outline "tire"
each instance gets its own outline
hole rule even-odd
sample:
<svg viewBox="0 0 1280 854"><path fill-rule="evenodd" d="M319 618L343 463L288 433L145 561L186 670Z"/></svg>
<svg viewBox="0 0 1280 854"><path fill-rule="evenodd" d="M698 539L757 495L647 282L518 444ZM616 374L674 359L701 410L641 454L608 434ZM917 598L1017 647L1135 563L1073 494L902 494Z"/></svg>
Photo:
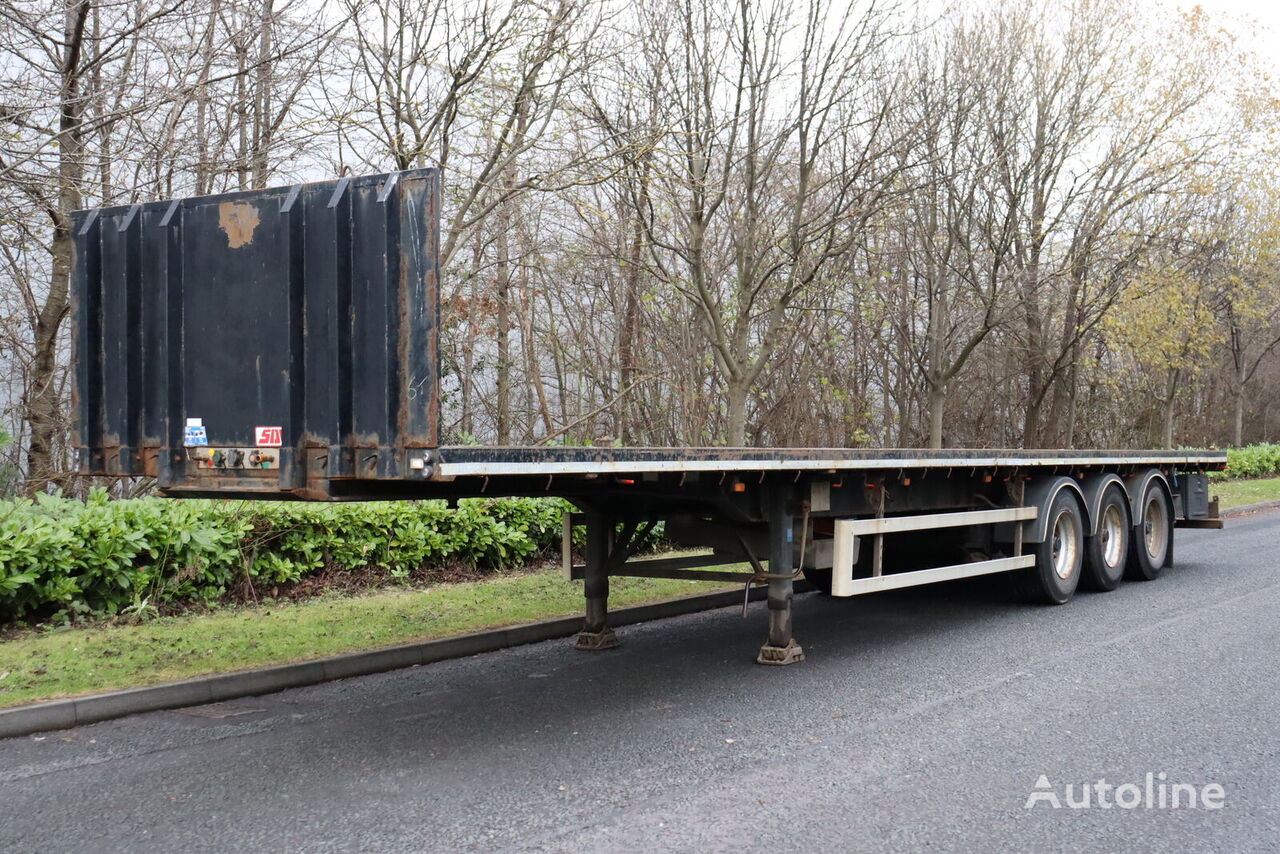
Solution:
<svg viewBox="0 0 1280 854"><path fill-rule="evenodd" d="M1103 592L1115 590L1125 574L1132 532L1127 496L1122 489L1114 485L1106 489L1099 506L1096 535L1086 538L1085 559L1081 583L1086 589Z"/></svg>
<svg viewBox="0 0 1280 854"><path fill-rule="evenodd" d="M1148 482L1138 507L1138 518L1134 519L1125 576L1131 580L1150 581L1158 577L1170 556L1173 542L1173 508L1161 482L1155 477Z"/></svg>
<svg viewBox="0 0 1280 854"><path fill-rule="evenodd" d="M1023 598L1036 603L1056 605L1064 604L1072 598L1080 582L1084 560L1085 540L1081 506L1075 496L1065 489L1061 489L1050 505L1045 539L1035 547L1035 565L1016 571L1016 587Z"/></svg>

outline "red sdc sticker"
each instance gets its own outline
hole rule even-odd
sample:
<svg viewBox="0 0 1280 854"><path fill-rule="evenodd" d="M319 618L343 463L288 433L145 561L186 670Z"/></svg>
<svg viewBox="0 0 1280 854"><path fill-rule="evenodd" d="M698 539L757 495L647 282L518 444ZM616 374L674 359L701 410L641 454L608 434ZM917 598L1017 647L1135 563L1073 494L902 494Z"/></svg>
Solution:
<svg viewBox="0 0 1280 854"><path fill-rule="evenodd" d="M255 428L255 442L257 447L282 447L282 427L276 426L259 426Z"/></svg>

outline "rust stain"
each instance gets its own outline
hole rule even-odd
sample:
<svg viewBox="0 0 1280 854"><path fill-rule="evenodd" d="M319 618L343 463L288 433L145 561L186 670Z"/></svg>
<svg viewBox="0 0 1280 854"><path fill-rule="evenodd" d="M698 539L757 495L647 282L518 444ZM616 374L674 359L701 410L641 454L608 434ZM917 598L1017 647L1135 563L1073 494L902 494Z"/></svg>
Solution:
<svg viewBox="0 0 1280 854"><path fill-rule="evenodd" d="M159 449L155 447L143 447L138 455L142 466L142 471L145 476L155 477L159 477L159 468L158 464L159 456Z"/></svg>
<svg viewBox="0 0 1280 854"><path fill-rule="evenodd" d="M260 222L259 213L254 205L246 203L224 202L219 205L219 227L226 233L230 249L237 249L252 242L254 233Z"/></svg>

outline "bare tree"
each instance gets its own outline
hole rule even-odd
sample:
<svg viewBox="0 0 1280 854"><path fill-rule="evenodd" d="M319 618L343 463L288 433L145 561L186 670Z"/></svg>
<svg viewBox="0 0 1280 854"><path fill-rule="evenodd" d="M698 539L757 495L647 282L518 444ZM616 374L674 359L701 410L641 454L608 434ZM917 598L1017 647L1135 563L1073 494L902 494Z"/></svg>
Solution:
<svg viewBox="0 0 1280 854"><path fill-rule="evenodd" d="M726 10L673 2L645 9L639 22L644 55L622 68L618 79L640 82L649 95L653 119L632 144L647 154L646 184L630 192L643 226L650 273L694 308L723 382L725 410L718 438L732 445L745 444L751 392L773 357L794 341L794 307L822 282L823 269L857 241L863 225L890 191L893 179L878 152L888 144L885 100L871 98L877 78L875 59L884 46L883 14L874 8L861 11L812 2L796 11L783 2L756 4L741 2ZM620 174L634 181L635 169Z"/></svg>
<svg viewBox="0 0 1280 854"><path fill-rule="evenodd" d="M896 283L883 282L882 296L900 301L899 307L886 313L907 348L899 352L910 356L898 368L919 374L926 394L927 446L940 449L944 439L944 409L949 387L991 332L1003 321L1008 304L1009 268L1014 249L1013 217L999 201L995 153L998 142L985 132L983 108L997 98L1004 81L990 69L1000 67L999 47L988 38L981 23L962 20L935 40L922 39L912 57L911 74L895 115L909 144L895 153L910 189L900 202L886 211L885 225L894 238L881 267L895 270Z"/></svg>

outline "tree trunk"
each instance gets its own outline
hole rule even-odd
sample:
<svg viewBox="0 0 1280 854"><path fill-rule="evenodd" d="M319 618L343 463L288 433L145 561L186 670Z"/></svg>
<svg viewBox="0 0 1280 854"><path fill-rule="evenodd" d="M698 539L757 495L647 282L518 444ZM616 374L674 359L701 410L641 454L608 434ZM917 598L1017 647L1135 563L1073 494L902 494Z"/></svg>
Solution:
<svg viewBox="0 0 1280 854"><path fill-rule="evenodd" d="M928 399L929 449L941 449L943 445L943 420L946 391L946 384L940 383L930 383Z"/></svg>
<svg viewBox="0 0 1280 854"><path fill-rule="evenodd" d="M1040 300L1041 283L1040 278L1041 254L1044 236L1038 230L1044 221L1045 201L1041 195L1037 195L1033 203L1031 223L1036 232L1029 236L1029 257L1022 273L1023 285L1021 297L1026 336L1023 355L1027 384L1027 396L1022 443L1023 448L1037 447L1041 442L1043 429L1042 420L1046 384L1044 358L1045 344L1045 322Z"/></svg>
<svg viewBox="0 0 1280 854"><path fill-rule="evenodd" d="M1026 308L1026 350L1024 354L1024 363L1027 380L1027 395L1022 442L1023 448L1038 447L1042 432L1042 416L1045 391L1042 351L1043 347L1042 325L1038 305L1028 304Z"/></svg>
<svg viewBox="0 0 1280 854"><path fill-rule="evenodd" d="M69 310L69 280L71 257L71 235L67 224L55 226L51 250L53 265L49 294L38 315L35 332L34 353L25 400L25 417L29 433L27 487L28 494L46 491L50 485L62 485L61 468L55 449L60 419L61 402L58 394L57 371L57 352L60 328ZM64 210L74 209L78 203L67 204ZM63 196L72 195L64 189Z"/></svg>
<svg viewBox="0 0 1280 854"><path fill-rule="evenodd" d="M1181 371L1177 370L1170 372L1166 387L1166 396L1163 401L1163 414L1162 439L1161 447L1169 449L1174 448L1174 415L1177 392Z"/></svg>
<svg viewBox="0 0 1280 854"><path fill-rule="evenodd" d="M460 395L460 410L459 430L469 442L475 434L474 411L473 400L475 355L479 340L478 327L481 302L480 285L480 271L482 267L482 257L483 245L479 240L473 244L471 273L467 276L469 293L467 300L467 308L463 341L461 362L458 366L458 376Z"/></svg>
<svg viewBox="0 0 1280 854"><path fill-rule="evenodd" d="M640 279L643 244L643 224L638 211L634 216L629 251L624 279L625 285L624 306L619 333L618 355L619 359L619 378L622 397L618 404L618 435L624 445L634 445L636 438L630 388L637 374L636 363L636 342L638 330L640 303Z"/></svg>
<svg viewBox="0 0 1280 854"><path fill-rule="evenodd" d="M1079 390L1078 385L1078 375L1075 361L1066 373L1067 393L1066 407L1067 411L1065 429L1062 435L1062 448L1075 448L1076 440L1076 427L1077 423Z"/></svg>
<svg viewBox="0 0 1280 854"><path fill-rule="evenodd" d="M61 485L61 466L55 451L61 411L57 358L60 328L69 311L69 284L71 264L71 238L69 212L82 207L83 155L82 122L84 106L80 94L81 56L90 4L87 0L67 6L64 31L64 49L61 73L59 136L59 190L56 210L52 211L53 235L50 249L52 264L49 292L38 314L34 335L34 352L29 381L24 397L24 416L29 432L27 490L29 494L46 490L51 483Z"/></svg>
<svg viewBox="0 0 1280 854"><path fill-rule="evenodd" d="M1243 441L1244 389L1243 382L1238 382L1234 390L1233 436L1232 443L1234 447L1242 447Z"/></svg>
<svg viewBox="0 0 1280 854"><path fill-rule="evenodd" d="M273 0L264 0L261 11L256 81L253 112L252 187L257 189L266 187L268 176L268 154L271 144L273 69L272 53L273 49Z"/></svg>
<svg viewBox="0 0 1280 854"><path fill-rule="evenodd" d="M749 389L746 385L732 382L728 384L727 419L725 437L728 447L744 447L746 443L746 408Z"/></svg>
<svg viewBox="0 0 1280 854"><path fill-rule="evenodd" d="M497 237L496 292L497 312L496 421L497 443L501 445L509 444L511 431L510 418L511 375L510 366L510 300L511 284L509 231L511 223L508 206L504 204Z"/></svg>

